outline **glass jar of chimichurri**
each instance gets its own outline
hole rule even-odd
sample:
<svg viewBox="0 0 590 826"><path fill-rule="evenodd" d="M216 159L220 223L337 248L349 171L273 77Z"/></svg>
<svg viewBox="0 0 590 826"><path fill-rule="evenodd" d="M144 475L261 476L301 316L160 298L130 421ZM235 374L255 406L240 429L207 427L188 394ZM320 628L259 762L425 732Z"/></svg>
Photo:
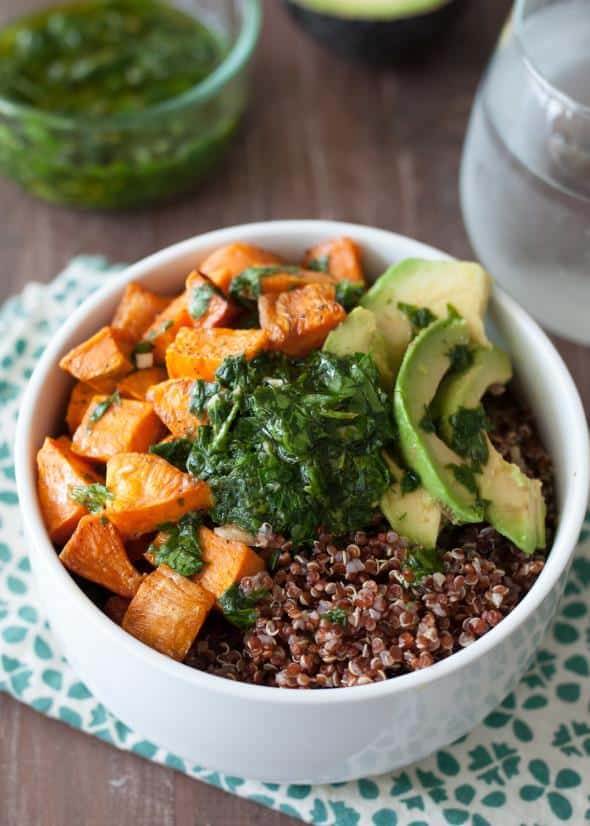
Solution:
<svg viewBox="0 0 590 826"><path fill-rule="evenodd" d="M261 14L259 0L92 0L39 9L39 3L28 3L36 11L12 21L0 30L0 171L42 199L58 203L97 209L128 208L164 199L191 189L223 154L237 128L246 103L246 70L258 37Z"/></svg>

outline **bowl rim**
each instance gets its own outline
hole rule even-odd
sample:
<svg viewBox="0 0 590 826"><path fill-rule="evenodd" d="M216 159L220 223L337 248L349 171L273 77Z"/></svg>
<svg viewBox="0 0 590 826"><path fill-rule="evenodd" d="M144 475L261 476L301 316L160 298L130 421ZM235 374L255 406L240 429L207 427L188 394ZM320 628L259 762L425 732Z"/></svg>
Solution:
<svg viewBox="0 0 590 826"><path fill-rule="evenodd" d="M202 80L184 92L134 113L122 114L96 118L92 118L82 114L74 116L62 115L37 107L14 101L0 94L0 115L12 118L17 118L22 116L38 118L46 125L58 129L87 129L98 130L141 126L152 120L157 120L161 115L171 114L184 107L204 102L218 93L220 89L244 68L252 56L259 37L262 19L262 11L261 0L238 0L242 9L242 20L237 38L218 66ZM15 17L14 22L18 22L19 17Z"/></svg>
<svg viewBox="0 0 590 826"><path fill-rule="evenodd" d="M126 647L130 654L145 661L146 665L197 688L252 702L313 705L369 701L421 688L469 665L507 639L540 605L567 570L575 549L588 503L590 463L587 459L576 467L576 481L562 505L558 533L541 575L519 604L495 627L468 647L422 670L397 676L381 682L332 691L294 691L237 682L192 668L169 658L137 640L114 623L89 599L60 562L44 526L37 498L34 454L29 448L31 431L36 412L36 399L43 388L46 374L53 370L67 339L89 314L121 292L129 281L138 280L188 254L199 255L199 249L240 240L273 246L272 236L295 235L300 238L318 229L327 236L350 235L358 237L370 249L371 239L393 244L410 243L416 256L450 258L448 254L403 235L364 225L326 220L287 220L241 224L201 234L167 247L142 259L114 276L80 305L59 329L48 344L33 373L21 401L15 443L15 466L20 509L35 554L42 554L44 562L76 603L82 621L96 626L117 645ZM519 304L500 288L495 285L492 300L514 320L516 327L524 327L542 353L543 360L556 379L555 386L559 386L560 408L569 423L568 437L577 445L577 455L589 457L590 447L586 418L579 394L567 367L549 338Z"/></svg>

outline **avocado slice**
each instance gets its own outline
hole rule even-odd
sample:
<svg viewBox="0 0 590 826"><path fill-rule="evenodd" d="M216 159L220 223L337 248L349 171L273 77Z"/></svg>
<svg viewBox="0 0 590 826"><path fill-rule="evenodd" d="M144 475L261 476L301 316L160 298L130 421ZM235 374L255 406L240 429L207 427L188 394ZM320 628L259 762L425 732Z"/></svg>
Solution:
<svg viewBox="0 0 590 826"><path fill-rule="evenodd" d="M440 505L418 481L416 488L404 492L404 479L407 473L389 454L385 454L385 458L393 478L392 485L381 498L380 506L383 513L393 529L402 536L406 537L411 542L429 549L435 548L440 528L442 513Z"/></svg>
<svg viewBox="0 0 590 826"><path fill-rule="evenodd" d="M414 331L407 311L407 307L426 308L437 318L447 317L449 304L467 321L473 341L484 346L488 344L484 328L484 319L491 289L491 278L477 263L440 260L406 259L388 269L373 285L360 301L361 305L375 313L379 327L389 341L393 367L399 365Z"/></svg>
<svg viewBox="0 0 590 826"><path fill-rule="evenodd" d="M454 316L433 322L417 336L406 351L396 382L394 393L394 411L399 431L400 448L406 465L418 473L425 489L444 506L451 520L456 523L481 522L484 512L469 465L440 439L429 420L428 411L440 384L451 364L450 354L457 345L467 345L470 340L470 329L466 320Z"/></svg>
<svg viewBox="0 0 590 826"><path fill-rule="evenodd" d="M284 0L286 7L294 20L312 36L343 56L375 65L389 65L410 60L415 61L422 58L423 54L440 41L444 33L454 24L460 13L467 5L467 0Z"/></svg>
<svg viewBox="0 0 590 826"><path fill-rule="evenodd" d="M526 554L532 554L536 549L546 547L546 507L540 480L532 479L525 475L517 465L506 461L494 447L483 430L480 435L487 457L476 476L480 495L485 502L485 517L497 531L509 539ZM441 434L451 446L455 441L455 430L457 423L452 418L461 411L474 411L480 407L482 398L491 385L508 382L512 373L509 356L497 347L486 349L478 349L474 356L472 366L463 373L449 376L441 385L438 405L441 415Z"/></svg>
<svg viewBox="0 0 590 826"><path fill-rule="evenodd" d="M373 357L378 369L383 387L387 390L391 390L394 379L394 373L390 363L389 353L387 341L382 333L378 328L376 319L373 313L361 307L356 307L348 315L328 336L324 344L323 349L336 355L342 356L357 353L370 353Z"/></svg>

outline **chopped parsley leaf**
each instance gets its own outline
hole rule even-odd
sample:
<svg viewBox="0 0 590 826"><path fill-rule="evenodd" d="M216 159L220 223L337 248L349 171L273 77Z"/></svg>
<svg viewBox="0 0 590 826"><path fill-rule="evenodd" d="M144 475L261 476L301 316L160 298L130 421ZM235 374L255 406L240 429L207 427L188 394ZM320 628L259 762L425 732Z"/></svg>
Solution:
<svg viewBox="0 0 590 826"><path fill-rule="evenodd" d="M417 489L421 483L420 477L416 471L410 469L405 472L402 478L400 486L403 495L410 493Z"/></svg>
<svg viewBox="0 0 590 826"><path fill-rule="evenodd" d="M70 489L70 497L75 501L84 506L92 513L96 513L101 511L106 507L108 500L113 499L113 494L103 485L99 483L93 483L85 486L72 486Z"/></svg>
<svg viewBox="0 0 590 826"><path fill-rule="evenodd" d="M426 307L420 307L402 302L398 302L398 307L408 318L413 328L414 336L421 330L426 328L437 319L436 315L432 313L430 309Z"/></svg>
<svg viewBox="0 0 590 826"><path fill-rule="evenodd" d="M358 282L354 282L344 279L336 283L335 288L335 293L336 301L343 306L348 313L357 306L365 291L365 286Z"/></svg>
<svg viewBox="0 0 590 826"><path fill-rule="evenodd" d="M154 444L149 447L149 452L159 456L186 473L186 463L192 447L192 440L186 437L179 438Z"/></svg>
<svg viewBox="0 0 590 826"><path fill-rule="evenodd" d="M240 629L244 630L249 628L255 624L257 615L256 607L257 603L269 595L268 589L256 589L247 597L243 592L238 583L234 583L219 599L219 603L226 619L235 626Z"/></svg>
<svg viewBox="0 0 590 826"><path fill-rule="evenodd" d="M213 285L209 283L204 283L194 287L192 290L189 303L189 313L193 319L197 320L203 317L208 311L211 300L218 292Z"/></svg>
<svg viewBox="0 0 590 826"><path fill-rule="evenodd" d="M451 469L456 480L471 493L478 495L478 489L473 469L466 465L449 465L450 470Z"/></svg>
<svg viewBox="0 0 590 826"><path fill-rule="evenodd" d="M149 333L146 339L151 342L157 337L165 333L172 327L174 323L172 319L169 319L164 322L159 330L154 330Z"/></svg>
<svg viewBox="0 0 590 826"><path fill-rule="evenodd" d="M328 611L324 616L331 622L339 625L344 628L348 622L348 617L347 613L343 608L336 606Z"/></svg>
<svg viewBox="0 0 590 826"><path fill-rule="evenodd" d="M115 391L112 395L109 396L101 402L95 405L89 417L88 422L87 429L91 430L93 425L101 419L110 408L114 405L121 406L121 397L119 392Z"/></svg>
<svg viewBox="0 0 590 826"><path fill-rule="evenodd" d="M437 549L427 549L420 547L415 547L408 555L406 559L406 567L410 569L414 576L412 584L418 584L429 575L443 571L443 562L441 554Z"/></svg>
<svg viewBox="0 0 590 826"><path fill-rule="evenodd" d="M157 565L166 564L182 576L189 577L199 572L203 567L202 551L198 536L198 529L201 524L201 516L196 512L191 512L182 517L179 522L161 526L160 530L166 534L166 538L163 544L152 543L147 550L155 554L155 561Z"/></svg>
<svg viewBox="0 0 590 826"><path fill-rule="evenodd" d="M145 354L153 352L154 347L153 343L148 340L144 340L136 344L131 353L134 364L136 361L135 357L140 354Z"/></svg>
<svg viewBox="0 0 590 826"><path fill-rule="evenodd" d="M448 355L450 362L450 371L454 373L459 373L463 372L473 364L474 354L473 349L464 344L457 344L449 351Z"/></svg>
<svg viewBox="0 0 590 826"><path fill-rule="evenodd" d="M487 464L489 454L488 446L485 434L491 426L481 405L476 408L461 408L454 414L450 416L449 422L454 432L449 446L460 455L471 460L476 467Z"/></svg>
<svg viewBox="0 0 590 826"><path fill-rule="evenodd" d="M309 270L318 272L329 273L329 263L330 259L329 255L326 255L313 259L308 263L306 268Z"/></svg>
<svg viewBox="0 0 590 826"><path fill-rule="evenodd" d="M279 273L294 273L299 272L299 268L294 266L273 266L267 267L261 266L248 268L240 273L232 279L229 290L229 295L241 304L249 308L256 302L261 292L260 283L261 278L265 276L275 275Z"/></svg>

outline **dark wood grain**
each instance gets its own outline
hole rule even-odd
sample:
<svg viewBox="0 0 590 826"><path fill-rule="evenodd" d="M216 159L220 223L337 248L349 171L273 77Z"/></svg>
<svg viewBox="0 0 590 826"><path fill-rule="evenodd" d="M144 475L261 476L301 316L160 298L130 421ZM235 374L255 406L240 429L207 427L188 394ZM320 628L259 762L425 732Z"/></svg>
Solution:
<svg viewBox="0 0 590 826"><path fill-rule="evenodd" d="M206 230L235 223L274 218L338 218L390 228L441 247L461 257L471 254L460 216L457 181L462 140L474 92L510 4L509 0L475 0L452 38L436 50L429 62L394 72L377 73L330 56L294 28L276 0L263 0L267 17L253 72L252 106L244 130L218 173L195 195L175 205L121 215L81 213L44 205L0 180L0 297L16 291L30 280L48 281L78 252L98 252L116 260L132 261L165 245ZM0 795L3 826L148 826L288 826L296 821L205 786L186 777L124 753L41 716L0 695ZM586 400L590 404L590 367L586 349L557 340ZM0 0L0 10L17 10L19 0Z"/></svg>

